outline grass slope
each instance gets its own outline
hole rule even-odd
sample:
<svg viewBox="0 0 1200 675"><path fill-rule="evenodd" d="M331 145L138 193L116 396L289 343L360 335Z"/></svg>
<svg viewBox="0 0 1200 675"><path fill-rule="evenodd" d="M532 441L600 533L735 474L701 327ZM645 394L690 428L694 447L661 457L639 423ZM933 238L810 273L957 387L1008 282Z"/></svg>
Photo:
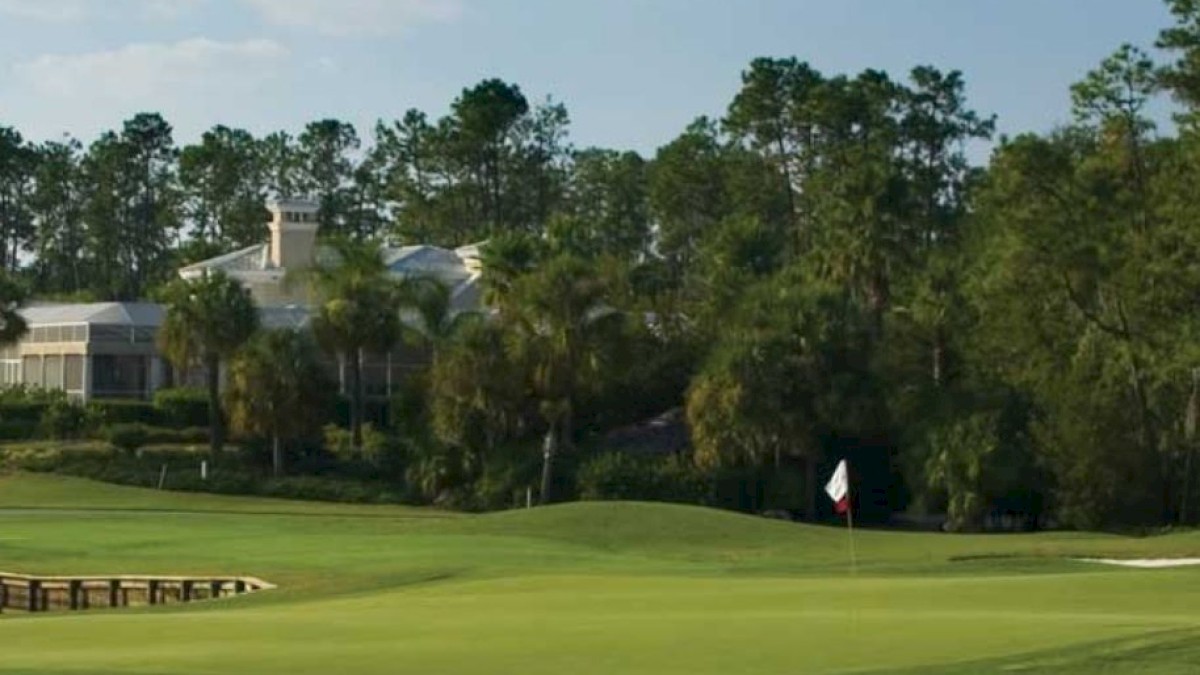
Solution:
<svg viewBox="0 0 1200 675"><path fill-rule="evenodd" d="M523 673L636 673L957 672L1184 673L1200 658L1200 569L1129 571L1069 562L1067 556L1197 555L1200 535L1189 533L1140 539L1088 534L960 536L866 531L858 534L860 573L846 571L846 532L689 507L635 503L579 504L479 516L458 516L422 509L332 505L158 492L42 476L0 478L0 570L48 573L250 573L282 585L279 590L225 602L83 615L2 616L0 673Z"/></svg>

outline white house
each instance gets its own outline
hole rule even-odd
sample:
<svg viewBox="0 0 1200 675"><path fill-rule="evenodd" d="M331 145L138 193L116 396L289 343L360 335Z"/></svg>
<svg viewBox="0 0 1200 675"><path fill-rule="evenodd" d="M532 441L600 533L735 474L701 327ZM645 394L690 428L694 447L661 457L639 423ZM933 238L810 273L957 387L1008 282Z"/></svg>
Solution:
<svg viewBox="0 0 1200 675"><path fill-rule="evenodd" d="M63 389L73 398L85 401L95 398L147 398L170 381L170 369L156 349L155 336L165 314L165 307L151 303L36 304L20 310L31 330L18 344L0 350L0 387L19 385ZM266 242L183 267L178 274L187 280L217 269L247 287L259 308L262 325L271 328L304 328L314 311L306 284L296 274L317 262L337 264L332 250L318 243L318 204L305 200L277 200L267 205L272 215ZM453 312L481 310L480 280L482 269L478 244L452 250L426 245L384 247L380 252L390 272L398 278L423 277L436 279L450 288ZM364 385L369 396L390 396L395 383L422 358L403 349L390 354L370 357L365 362Z"/></svg>

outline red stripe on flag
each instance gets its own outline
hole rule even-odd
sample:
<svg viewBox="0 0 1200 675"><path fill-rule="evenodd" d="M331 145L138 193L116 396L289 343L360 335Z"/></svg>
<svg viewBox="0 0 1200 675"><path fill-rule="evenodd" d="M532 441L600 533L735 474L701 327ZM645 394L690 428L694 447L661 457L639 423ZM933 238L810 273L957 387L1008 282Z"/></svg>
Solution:
<svg viewBox="0 0 1200 675"><path fill-rule="evenodd" d="M843 514L847 512L849 507L849 503L848 496L844 496L839 500L835 504L835 511L839 514Z"/></svg>

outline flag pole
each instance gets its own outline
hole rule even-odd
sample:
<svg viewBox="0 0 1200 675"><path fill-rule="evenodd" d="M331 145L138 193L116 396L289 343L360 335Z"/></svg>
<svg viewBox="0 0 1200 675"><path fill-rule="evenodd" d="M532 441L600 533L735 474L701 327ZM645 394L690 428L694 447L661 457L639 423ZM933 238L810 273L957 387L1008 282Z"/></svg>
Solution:
<svg viewBox="0 0 1200 675"><path fill-rule="evenodd" d="M849 471L847 470L847 487L846 491L847 519L850 553L851 569L852 575L856 575L856 555L853 530L853 502L851 484L848 478Z"/></svg>

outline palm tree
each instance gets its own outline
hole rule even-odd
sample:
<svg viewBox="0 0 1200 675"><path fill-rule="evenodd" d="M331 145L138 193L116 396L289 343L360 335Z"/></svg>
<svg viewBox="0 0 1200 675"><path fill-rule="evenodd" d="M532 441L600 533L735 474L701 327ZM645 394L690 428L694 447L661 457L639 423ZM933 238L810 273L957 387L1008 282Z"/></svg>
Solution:
<svg viewBox="0 0 1200 675"><path fill-rule="evenodd" d="M313 331L319 343L349 366L350 419L353 443L356 448L362 448L363 396L362 361L365 353L384 354L391 350L400 339L401 327L399 314L400 294L397 285L390 279L378 246L372 242L358 242L339 240L330 243L334 258L305 271L317 300L317 311L313 321Z"/></svg>
<svg viewBox="0 0 1200 675"><path fill-rule="evenodd" d="M548 426L543 453L541 503L553 501L554 463L561 450L572 446L575 405L583 388L604 374L601 365L604 350L618 344L623 316L607 305L613 286L595 264L571 255L561 255L547 261L540 268L514 279L503 320L511 326L511 347L519 363L523 364L541 414Z"/></svg>
<svg viewBox="0 0 1200 675"><path fill-rule="evenodd" d="M225 440L225 427L220 398L220 365L232 356L258 329L258 313L249 292L239 283L220 272L210 272L194 280L177 280L167 287L164 294L167 307L167 313L158 335L160 349L176 367L183 371L198 364L205 369L210 415L210 450L215 455L221 451Z"/></svg>
<svg viewBox="0 0 1200 675"><path fill-rule="evenodd" d="M402 309L403 325L402 330L409 341L433 352L450 342L453 337L466 324L482 318L477 311L454 311L452 289L437 279L429 277L412 277L403 280L398 284L399 302Z"/></svg>
<svg viewBox="0 0 1200 675"><path fill-rule="evenodd" d="M270 438L272 442L272 464L275 475L282 475L284 443L317 431L327 405L326 393L330 390L326 375L320 365L315 345L309 335L288 330L262 331L242 349L231 363L227 398L233 427L243 433L257 434Z"/></svg>
<svg viewBox="0 0 1200 675"><path fill-rule="evenodd" d="M25 301L27 296L25 289L8 275L0 272L0 346L6 346L17 342L27 333L28 326L18 310Z"/></svg>
<svg viewBox="0 0 1200 675"><path fill-rule="evenodd" d="M527 402L527 391L517 364L511 357L506 346L503 326L494 322L472 321L461 325L447 341L435 351L429 375L430 420L433 432L443 443L489 453L494 450L498 441L518 431Z"/></svg>

